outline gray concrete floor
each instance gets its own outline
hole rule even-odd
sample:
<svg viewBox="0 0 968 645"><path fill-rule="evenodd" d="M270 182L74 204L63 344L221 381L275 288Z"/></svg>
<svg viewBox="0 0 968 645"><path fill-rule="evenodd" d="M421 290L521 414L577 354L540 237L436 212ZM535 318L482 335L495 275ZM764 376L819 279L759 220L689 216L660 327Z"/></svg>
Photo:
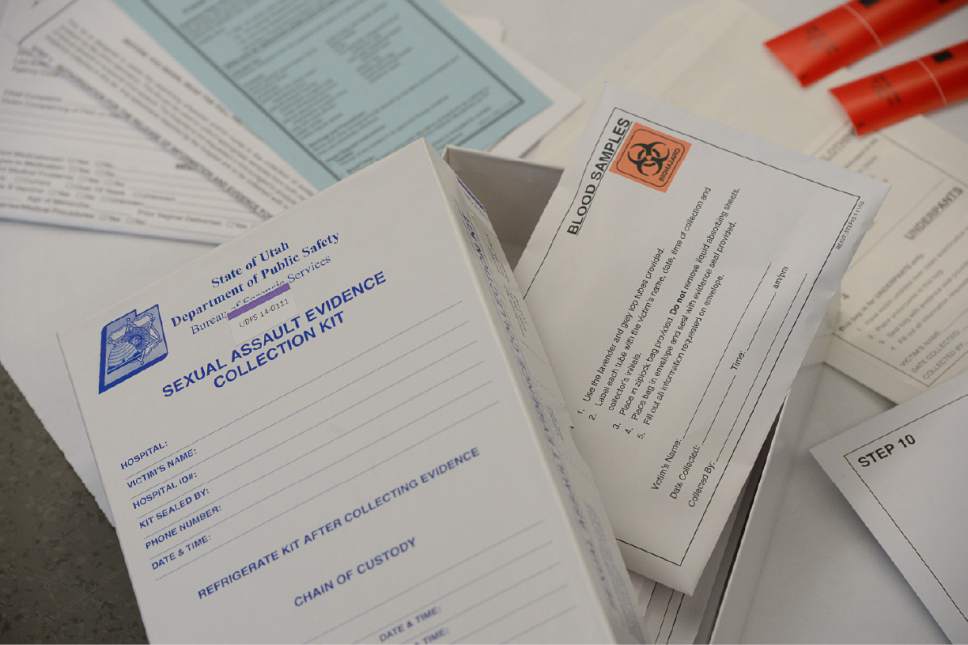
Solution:
<svg viewBox="0 0 968 645"><path fill-rule="evenodd" d="M146 636L114 531L5 370L0 365L0 642L145 642Z"/></svg>

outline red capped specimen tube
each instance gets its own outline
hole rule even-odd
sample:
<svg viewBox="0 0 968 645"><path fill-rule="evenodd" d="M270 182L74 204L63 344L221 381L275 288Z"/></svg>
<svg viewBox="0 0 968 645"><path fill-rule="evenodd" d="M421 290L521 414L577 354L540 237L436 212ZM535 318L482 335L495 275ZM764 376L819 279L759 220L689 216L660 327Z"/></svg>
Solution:
<svg viewBox="0 0 968 645"><path fill-rule="evenodd" d="M903 120L968 98L968 40L961 43L926 56L831 89L830 91L846 110L858 134L866 134Z"/></svg>
<svg viewBox="0 0 968 645"><path fill-rule="evenodd" d="M862 58L900 38L968 3L968 0L855 0L839 6L766 42L768 48L799 81L802 86L807 86L833 72Z"/></svg>

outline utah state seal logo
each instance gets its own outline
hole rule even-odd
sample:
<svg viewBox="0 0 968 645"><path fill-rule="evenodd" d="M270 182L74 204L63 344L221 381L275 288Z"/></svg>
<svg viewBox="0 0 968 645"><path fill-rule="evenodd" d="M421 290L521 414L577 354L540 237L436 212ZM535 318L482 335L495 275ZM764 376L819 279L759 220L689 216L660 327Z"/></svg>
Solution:
<svg viewBox="0 0 968 645"><path fill-rule="evenodd" d="M158 304L141 312L133 310L108 323L102 328L101 341L99 393L103 392L164 359L169 354Z"/></svg>

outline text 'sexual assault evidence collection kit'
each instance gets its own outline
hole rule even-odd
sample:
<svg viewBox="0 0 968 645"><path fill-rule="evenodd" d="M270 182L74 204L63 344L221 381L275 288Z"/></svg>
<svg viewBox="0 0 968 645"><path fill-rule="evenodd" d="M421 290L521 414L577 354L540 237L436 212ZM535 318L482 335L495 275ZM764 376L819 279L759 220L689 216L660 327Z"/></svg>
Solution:
<svg viewBox="0 0 968 645"><path fill-rule="evenodd" d="M657 104L611 92L607 94L512 273L484 208L426 144L413 143L60 336L147 630L152 640L427 641L634 641L643 638L624 566L688 593L694 588L837 284L887 187L827 164L779 150Z"/></svg>
<svg viewBox="0 0 968 645"><path fill-rule="evenodd" d="M633 641L641 638L627 576L595 486L572 441L567 414L505 257L481 208L434 151L418 141L332 188L61 336L148 634L154 640L302 641L543 640Z"/></svg>

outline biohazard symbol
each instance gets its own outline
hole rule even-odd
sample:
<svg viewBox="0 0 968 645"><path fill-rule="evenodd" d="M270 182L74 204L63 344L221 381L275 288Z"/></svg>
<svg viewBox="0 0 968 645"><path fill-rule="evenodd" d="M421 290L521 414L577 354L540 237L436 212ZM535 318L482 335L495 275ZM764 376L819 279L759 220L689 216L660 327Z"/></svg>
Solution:
<svg viewBox="0 0 968 645"><path fill-rule="evenodd" d="M662 170L665 163L669 157L670 151L668 145L660 141L655 141L647 143L637 143L630 146L626 153L628 159L637 169L639 173L646 176L650 176L658 174Z"/></svg>

